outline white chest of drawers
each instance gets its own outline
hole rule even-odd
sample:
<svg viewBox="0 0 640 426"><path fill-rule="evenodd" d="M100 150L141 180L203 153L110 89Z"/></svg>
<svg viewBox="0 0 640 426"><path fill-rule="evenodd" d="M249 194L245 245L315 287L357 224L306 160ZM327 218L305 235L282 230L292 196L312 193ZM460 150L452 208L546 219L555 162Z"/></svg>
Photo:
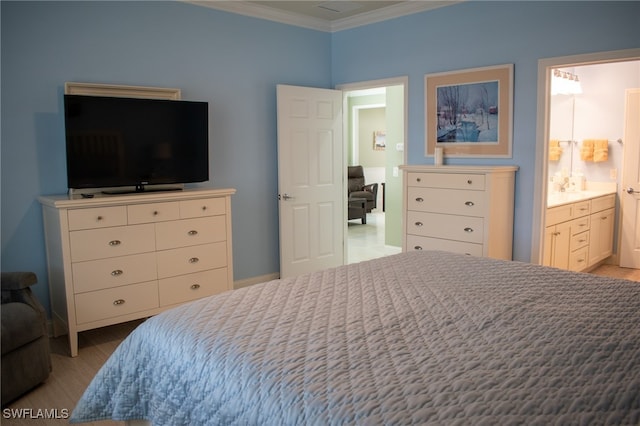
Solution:
<svg viewBox="0 0 640 426"><path fill-rule="evenodd" d="M78 351L78 332L150 316L182 303L233 289L233 274L230 196L235 193L235 189L197 190L181 191L71 199L67 196L44 196L39 198L43 209L48 265L48 272L54 335L68 333L71 356L76 356Z"/></svg>
<svg viewBox="0 0 640 426"><path fill-rule="evenodd" d="M515 173L518 168L514 166L481 167L477 166L400 166L404 172L403 207L403 251L435 249L488 257L507 259L512 259L514 192Z"/></svg>

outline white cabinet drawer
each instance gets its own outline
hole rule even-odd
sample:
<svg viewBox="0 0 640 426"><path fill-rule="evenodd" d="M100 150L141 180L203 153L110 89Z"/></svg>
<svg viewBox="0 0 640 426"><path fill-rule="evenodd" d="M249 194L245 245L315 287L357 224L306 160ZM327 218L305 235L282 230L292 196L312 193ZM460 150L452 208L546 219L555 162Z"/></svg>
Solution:
<svg viewBox="0 0 640 426"><path fill-rule="evenodd" d="M570 251L572 252L577 250L586 246L588 246L589 242L590 233L591 232L588 231L572 236L570 242Z"/></svg>
<svg viewBox="0 0 640 426"><path fill-rule="evenodd" d="M159 307L158 285L156 280L149 282L85 293L75 295L76 311L76 319L78 324L82 324L95 321L116 317Z"/></svg>
<svg viewBox="0 0 640 426"><path fill-rule="evenodd" d="M591 202L592 201L588 200L586 201L578 202L573 204L572 217L575 218L581 217L587 215L589 215L591 211Z"/></svg>
<svg viewBox="0 0 640 426"><path fill-rule="evenodd" d="M180 201L180 218L190 218L207 216L224 215L226 212L226 203L224 198L211 198L207 199L203 199Z"/></svg>
<svg viewBox="0 0 640 426"><path fill-rule="evenodd" d="M474 216L483 216L485 211L485 195L483 191L457 190L433 188L409 187L407 205L408 210L413 210Z"/></svg>
<svg viewBox="0 0 640 426"><path fill-rule="evenodd" d="M73 231L78 230L109 227L127 225L127 210L125 206L117 206L113 207L103 207L79 209L68 209L68 218L69 230Z"/></svg>
<svg viewBox="0 0 640 426"><path fill-rule="evenodd" d="M482 244L483 240L483 219L475 217L459 216L444 214L409 211L407 215L407 233L409 234L476 243Z"/></svg>
<svg viewBox="0 0 640 426"><path fill-rule="evenodd" d="M73 263L72 268L74 292L79 293L114 287L157 279L156 254L152 252L142 254Z"/></svg>
<svg viewBox="0 0 640 426"><path fill-rule="evenodd" d="M226 251L227 247L226 242L219 242L208 244L188 247L161 251L157 252L158 268L158 277L163 278L224 267L227 265L227 260Z"/></svg>
<svg viewBox="0 0 640 426"><path fill-rule="evenodd" d="M156 246L158 250L163 250L221 241L226 241L226 216L212 216L210 217L196 218L156 224Z"/></svg>
<svg viewBox="0 0 640 426"><path fill-rule="evenodd" d="M588 247L585 247L571 253L569 257L569 270L576 271L581 271L585 269L588 265Z"/></svg>
<svg viewBox="0 0 640 426"><path fill-rule="evenodd" d="M441 239L411 235L407 235L407 251L422 250L442 250L452 252L477 256L483 256L483 245L479 244Z"/></svg>
<svg viewBox="0 0 640 426"><path fill-rule="evenodd" d="M590 216L585 216L571 221L571 234L572 236L589 230L590 228Z"/></svg>
<svg viewBox="0 0 640 426"><path fill-rule="evenodd" d="M428 173L410 172L408 175L408 186L415 186L449 189L460 189L481 190L485 190L485 176L479 174L457 173Z"/></svg>
<svg viewBox="0 0 640 426"><path fill-rule="evenodd" d="M155 203L130 205L127 209L128 219L128 224L152 223L157 222L174 220L179 219L180 215L179 206L179 202L166 202L164 203Z"/></svg>
<svg viewBox="0 0 640 426"><path fill-rule="evenodd" d="M153 224L138 225L76 231L70 232L71 261L74 262L121 256L132 254L155 251L155 233Z"/></svg>
<svg viewBox="0 0 640 426"><path fill-rule="evenodd" d="M166 306L181 303L216 294L229 290L230 288L228 281L227 268L221 268L219 269L209 270L197 273L168 278L163 279L159 281L159 288L160 306Z"/></svg>
<svg viewBox="0 0 640 426"><path fill-rule="evenodd" d="M566 205L561 205L556 207L548 208L546 212L546 226L550 226L553 225L570 220L572 217L572 207L571 203Z"/></svg>
<svg viewBox="0 0 640 426"><path fill-rule="evenodd" d="M604 210L615 207L615 194L612 194L601 197L595 198L591 200L591 212L595 213Z"/></svg>

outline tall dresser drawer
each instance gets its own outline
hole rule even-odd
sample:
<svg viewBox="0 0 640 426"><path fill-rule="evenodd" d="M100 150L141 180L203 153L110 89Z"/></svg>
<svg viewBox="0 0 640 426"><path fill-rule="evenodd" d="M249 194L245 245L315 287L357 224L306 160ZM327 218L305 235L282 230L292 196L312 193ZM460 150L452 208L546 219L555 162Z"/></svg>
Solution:
<svg viewBox="0 0 640 426"><path fill-rule="evenodd" d="M68 210L68 220L69 230L73 231L78 230L100 228L127 225L127 210L125 206L115 206L113 207L102 207L78 209L72 209Z"/></svg>
<svg viewBox="0 0 640 426"><path fill-rule="evenodd" d="M460 173L456 174L442 173L428 173L410 172L408 175L408 185L413 186L439 188L448 189L460 189L483 190L485 189L485 175Z"/></svg>
<svg viewBox="0 0 640 426"><path fill-rule="evenodd" d="M409 211L407 214L407 233L409 234L447 239L452 240L479 243L483 243L483 219L475 217L459 216L444 214Z"/></svg>
<svg viewBox="0 0 640 426"><path fill-rule="evenodd" d="M156 281L155 281L79 294L75 295L76 317L77 323L81 324L129 314L141 311L153 309L159 307L158 285Z"/></svg>
<svg viewBox="0 0 640 426"><path fill-rule="evenodd" d="M216 294L229 290L229 284L227 281L227 268L218 268L220 269L209 270L197 273L168 278L163 279L159 281L159 288L160 306L166 306L181 303Z"/></svg>
<svg viewBox="0 0 640 426"><path fill-rule="evenodd" d="M187 219L164 223L158 223L156 226L156 246L158 250L164 250L168 249L222 241L226 239L226 216L212 216L200 218Z"/></svg>
<svg viewBox="0 0 640 426"><path fill-rule="evenodd" d="M167 202L163 203L158 203L138 204L127 206L128 222L130 224L151 223L165 221L175 220L180 218L179 206L179 202Z"/></svg>
<svg viewBox="0 0 640 426"><path fill-rule="evenodd" d="M158 277L163 278L224 267L227 265L227 247L226 242L214 243L175 249L161 251L157 252L158 268Z"/></svg>
<svg viewBox="0 0 640 426"><path fill-rule="evenodd" d="M70 233L71 260L74 262L98 259L102 258L122 256L139 253L155 251L155 233L153 224L145 224L143 225L138 225L76 231Z"/></svg>
<svg viewBox="0 0 640 426"><path fill-rule="evenodd" d="M482 217L485 211L485 195L482 191L462 190L457 190L433 188L409 187L408 190L407 209L440 213L446 213Z"/></svg>
<svg viewBox="0 0 640 426"><path fill-rule="evenodd" d="M479 256L483 256L483 245L479 244L442 239L411 235L407 235L407 251L422 250L442 250L457 253Z"/></svg>
<svg viewBox="0 0 640 426"><path fill-rule="evenodd" d="M72 268L74 292L79 293L114 287L157 279L156 254L152 252L142 254L73 263Z"/></svg>
<svg viewBox="0 0 640 426"><path fill-rule="evenodd" d="M224 215L226 212L226 204L224 199L220 198L211 198L207 199L201 199L180 201L180 218L190 218L207 216Z"/></svg>

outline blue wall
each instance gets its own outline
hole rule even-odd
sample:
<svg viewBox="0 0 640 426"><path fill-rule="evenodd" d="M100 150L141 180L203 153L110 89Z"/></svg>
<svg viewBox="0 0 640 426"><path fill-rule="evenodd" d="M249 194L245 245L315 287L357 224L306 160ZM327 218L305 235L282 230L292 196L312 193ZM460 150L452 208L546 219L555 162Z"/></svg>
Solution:
<svg viewBox="0 0 640 426"><path fill-rule="evenodd" d="M92 82L181 88L183 99L208 101L210 105L211 181L208 186L237 188L237 194L232 197L235 279L243 279L279 271L278 238L276 122L276 83L323 87L330 87L330 34L236 15L178 2L13 2L1 1L2 105L1 190L2 270L31 270L37 273L40 282L33 290L48 306L48 288L42 219L38 195L67 192L64 145L63 88L66 81Z"/></svg>
<svg viewBox="0 0 640 426"><path fill-rule="evenodd" d="M234 187L239 191L232 197L235 279L244 279L278 271L278 236L275 85L279 83L332 88L335 84L409 75L408 159L411 164L431 163L424 155L423 74L507 63L515 63L514 124L513 159L503 160L476 160L475 164L518 164L514 258L527 261L530 255L534 176L537 60L541 58L640 47L640 2L469 2L332 34L324 33L175 2L1 2L1 192L2 270L31 270L37 273L41 283L34 289L41 300L48 301L46 262L39 195L66 192L62 98L64 81L72 81L174 87L182 89L183 99L210 101L212 187Z"/></svg>
<svg viewBox="0 0 640 426"><path fill-rule="evenodd" d="M640 47L640 2L597 2L479 1L459 4L435 10L336 33L332 39L333 83L338 84L405 75L409 75L408 124L408 139L407 156L409 164L433 164L433 158L424 156L424 74L511 63L514 68L513 159L448 159L447 164L514 164L520 167L516 180L516 192L514 234L514 260L530 261L535 167L538 59Z"/></svg>

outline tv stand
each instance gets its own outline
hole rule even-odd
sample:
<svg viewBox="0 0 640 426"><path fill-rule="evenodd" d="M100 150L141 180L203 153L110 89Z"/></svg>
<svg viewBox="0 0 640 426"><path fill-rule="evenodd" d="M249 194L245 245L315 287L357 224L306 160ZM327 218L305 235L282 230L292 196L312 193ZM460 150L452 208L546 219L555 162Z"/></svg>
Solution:
<svg viewBox="0 0 640 426"><path fill-rule="evenodd" d="M88 330L151 316L183 303L233 289L231 198L236 189L188 189L179 192L149 193L118 197L70 198L66 195L39 197L43 212L54 337L68 333L71 357L78 355L78 333Z"/></svg>

